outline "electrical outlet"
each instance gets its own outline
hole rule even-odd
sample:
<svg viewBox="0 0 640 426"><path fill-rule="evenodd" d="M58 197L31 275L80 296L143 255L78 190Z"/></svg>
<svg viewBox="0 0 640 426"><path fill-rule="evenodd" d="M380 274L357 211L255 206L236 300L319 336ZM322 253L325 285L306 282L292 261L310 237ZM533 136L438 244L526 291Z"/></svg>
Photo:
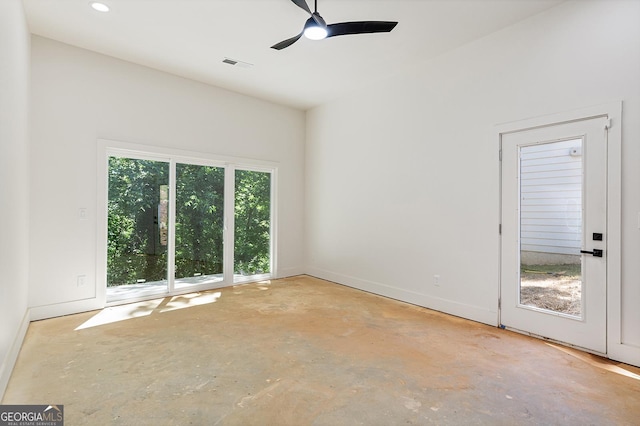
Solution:
<svg viewBox="0 0 640 426"><path fill-rule="evenodd" d="M77 276L77 287L82 287L86 286L87 282L87 278L86 275L81 275Z"/></svg>
<svg viewBox="0 0 640 426"><path fill-rule="evenodd" d="M440 275L434 275L433 277L433 281L434 285L439 287L440 285Z"/></svg>

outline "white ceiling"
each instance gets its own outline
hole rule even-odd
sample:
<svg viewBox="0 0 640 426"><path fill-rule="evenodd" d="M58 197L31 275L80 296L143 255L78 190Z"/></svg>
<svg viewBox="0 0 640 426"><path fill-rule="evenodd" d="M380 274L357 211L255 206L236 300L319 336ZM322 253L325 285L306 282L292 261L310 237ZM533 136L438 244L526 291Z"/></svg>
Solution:
<svg viewBox="0 0 640 426"><path fill-rule="evenodd" d="M319 0L318 10L328 23L363 20L379 20L398 21L397 27L390 33L336 37L320 41L311 41L303 38L289 48L279 51L269 48L274 44L299 33L308 15L289 0L103 0L112 8L109 13L95 12L89 5L89 0L23 0L31 33L252 96L301 109L307 109L340 96L348 91L394 74L401 68L414 67L442 53L489 34L559 4L565 0ZM253 64L249 69L222 63L226 57Z"/></svg>

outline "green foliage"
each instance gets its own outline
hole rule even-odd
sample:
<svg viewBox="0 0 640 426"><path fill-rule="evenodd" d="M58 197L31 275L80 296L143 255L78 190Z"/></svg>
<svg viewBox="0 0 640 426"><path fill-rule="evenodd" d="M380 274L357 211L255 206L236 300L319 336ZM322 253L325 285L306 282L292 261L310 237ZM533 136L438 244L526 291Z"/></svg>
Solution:
<svg viewBox="0 0 640 426"><path fill-rule="evenodd" d="M156 161L109 157L107 286L115 286L140 282L162 281L167 279L168 241L168 203L169 163ZM184 164L176 164L175 266L176 278L218 274L223 273L224 181L224 168ZM235 272L248 275L270 272L270 173L237 170L235 178L236 187L235 214Z"/></svg>
<svg viewBox="0 0 640 426"><path fill-rule="evenodd" d="M176 277L188 277L196 275L204 275L221 274L223 270L224 183L224 169L220 168L185 164L177 164L176 169L176 257Z"/></svg>
<svg viewBox="0 0 640 426"><path fill-rule="evenodd" d="M236 170L235 181L235 248L234 255L235 261L234 272L243 275L252 275L270 272L270 203L271 177L270 173L241 170Z"/></svg>
<svg viewBox="0 0 640 426"><path fill-rule="evenodd" d="M107 286L136 283L138 280L157 281L166 279L167 247L161 244L158 229L158 208L160 196L160 185L168 185L169 164L161 162L109 157L108 233L107 268Z"/></svg>

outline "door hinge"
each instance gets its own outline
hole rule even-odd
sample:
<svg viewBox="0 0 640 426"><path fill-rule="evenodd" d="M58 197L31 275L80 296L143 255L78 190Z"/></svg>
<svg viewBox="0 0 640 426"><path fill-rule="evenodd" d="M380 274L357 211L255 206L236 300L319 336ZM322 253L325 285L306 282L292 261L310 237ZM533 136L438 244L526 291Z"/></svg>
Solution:
<svg viewBox="0 0 640 426"><path fill-rule="evenodd" d="M605 124L604 126L605 130L607 130L611 128L611 120L612 119L608 118L605 120Z"/></svg>
<svg viewBox="0 0 640 426"><path fill-rule="evenodd" d="M499 153L499 161L502 161L502 151L500 148Z"/></svg>
<svg viewBox="0 0 640 426"><path fill-rule="evenodd" d="M498 309L501 309L501 298L499 298L498 301Z"/></svg>
<svg viewBox="0 0 640 426"><path fill-rule="evenodd" d="M503 234L502 233L502 226L503 225L499 224L499 235Z"/></svg>

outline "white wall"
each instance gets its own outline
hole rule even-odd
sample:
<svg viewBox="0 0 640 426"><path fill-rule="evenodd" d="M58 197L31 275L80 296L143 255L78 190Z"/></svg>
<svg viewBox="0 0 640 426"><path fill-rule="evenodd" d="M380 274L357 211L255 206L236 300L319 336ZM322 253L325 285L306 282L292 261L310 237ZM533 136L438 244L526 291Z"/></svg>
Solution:
<svg viewBox="0 0 640 426"><path fill-rule="evenodd" d="M582 140L578 139L531 146L522 149L520 156L520 169L521 177L520 186L521 230L521 251L575 255L575 262L580 262L580 254L582 235ZM551 256L561 262L570 257L559 258ZM544 258L544 256L534 256L533 261ZM521 260L525 263L525 256L523 252Z"/></svg>
<svg viewBox="0 0 640 426"><path fill-rule="evenodd" d="M308 112L306 160L306 223L308 271L314 275L490 324L498 324L497 301L499 290L499 174L498 143L492 131L497 124L622 100L623 104L622 217L622 342L627 362L640 363L640 230L637 223L640 210L640 77L640 1L578 1L565 4L442 56L418 68L401 70L394 78ZM440 275L440 286L434 286L433 275Z"/></svg>
<svg viewBox="0 0 640 426"><path fill-rule="evenodd" d="M303 222L304 113L237 94L43 38L34 36L32 40L32 118L30 248L31 259L29 304L35 318L99 307L95 289L97 236L96 217L97 140L104 139L227 156L278 162L279 188L278 269L281 276L301 273L303 265ZM87 287L76 287L77 275L85 275L90 279ZM88 208L88 220L79 220L78 208Z"/></svg>
<svg viewBox="0 0 640 426"><path fill-rule="evenodd" d="M21 0L2 0L0 4L0 400L5 389L28 324L27 310L28 292L28 237L29 233L28 224L29 207L28 202L29 178L28 131L29 67L29 45L30 41Z"/></svg>

